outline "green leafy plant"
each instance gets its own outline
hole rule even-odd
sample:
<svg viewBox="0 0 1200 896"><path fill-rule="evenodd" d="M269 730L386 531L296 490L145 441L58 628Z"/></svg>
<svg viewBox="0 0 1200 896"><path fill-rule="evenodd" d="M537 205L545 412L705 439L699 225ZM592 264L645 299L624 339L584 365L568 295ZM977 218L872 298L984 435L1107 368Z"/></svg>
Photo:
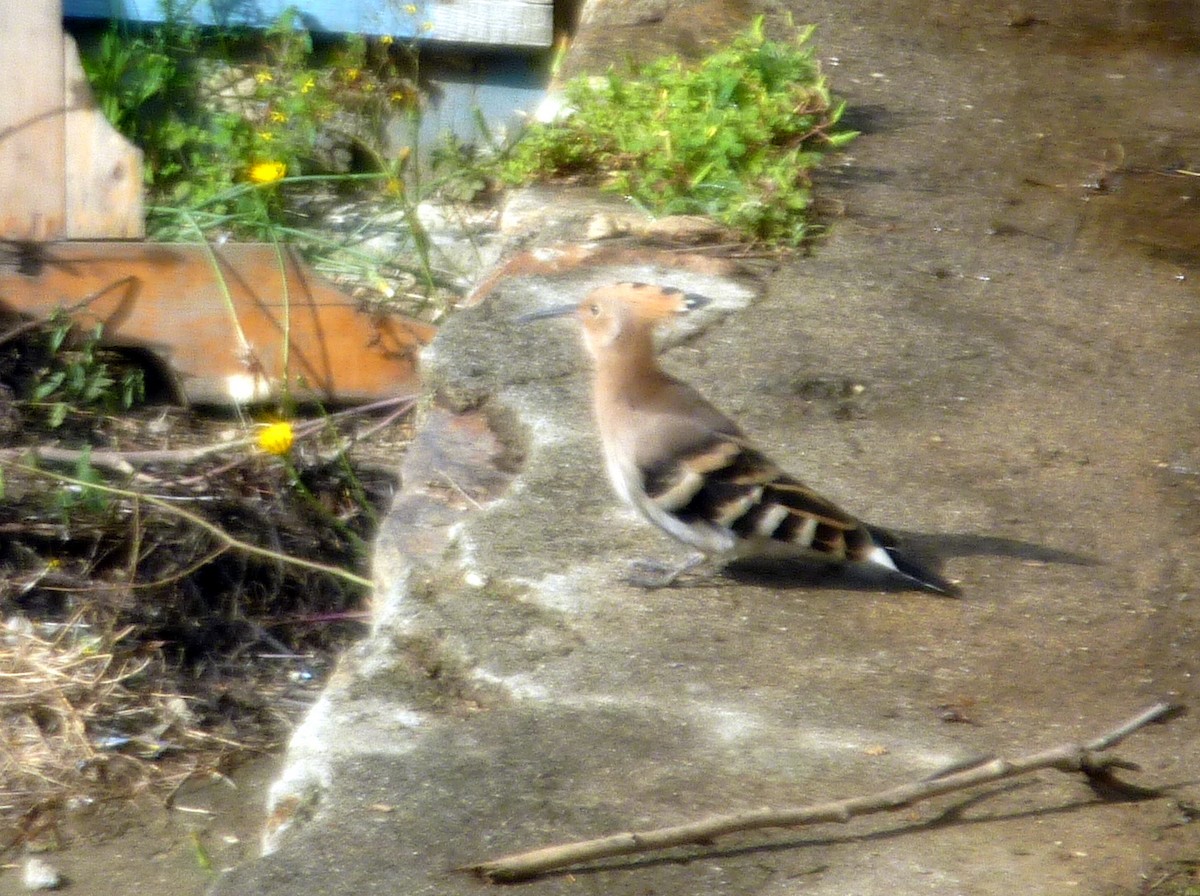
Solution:
<svg viewBox="0 0 1200 896"><path fill-rule="evenodd" d="M69 316L64 312L58 312L50 318L45 344L50 362L35 372L29 397L30 402L45 409L47 425L51 428L59 428L72 410L98 408L109 412L129 408L144 398L144 375L140 368L130 367L120 371L111 354L99 347L104 325L98 324L72 341L73 328Z"/></svg>
<svg viewBox="0 0 1200 896"><path fill-rule="evenodd" d="M156 201L168 196L183 200L227 188L234 180L224 165L253 134L248 125L224 108L205 107L202 94L203 74L194 54L201 39L200 29L188 22L187 14L192 4L164 2L165 23L158 27L130 31L125 25L115 25L102 36L97 45L81 55L84 69L98 104L113 125L144 150L146 184Z"/></svg>
<svg viewBox="0 0 1200 896"><path fill-rule="evenodd" d="M246 239L291 244L320 271L405 311L431 317L444 313L458 289L457 271L442 269L443 259L415 212L419 202L433 195L460 202L495 182L495 171L460 173L440 168L431 181L421 181L429 166L419 164L420 146L394 147L397 132L418 133L424 98L418 87L420 60L415 42L353 35L314 37L291 8L265 29L196 26L190 21L193 7L208 0L163 0L164 24L138 28L122 23L83 49L84 66L97 99L111 121L145 151L148 234L162 241ZM331 228L321 211L347 196L370 202L370 219ZM375 248L364 248L383 232L403 250L382 260ZM400 8L414 17L421 13L415 3Z"/></svg>
<svg viewBox="0 0 1200 896"><path fill-rule="evenodd" d="M78 481L69 485L61 482L53 492L55 508L64 522L69 524L75 513L82 512L88 514L103 514L113 509L113 504L108 494L100 489L92 487L103 485L103 478L91 463L91 449L88 445L82 451L74 466L74 479Z"/></svg>
<svg viewBox="0 0 1200 896"><path fill-rule="evenodd" d="M337 175L367 169L375 176L349 179L394 195L405 160L386 161L384 127L390 115L413 109L418 103L410 50L385 37L373 40L352 36L319 50L294 9L288 9L264 32L233 28L201 29L189 21L196 0L167 1L162 25L135 30L117 24L82 58L91 87L108 120L144 150L150 232L167 239L194 238L192 220L202 221L206 231L258 238L284 221L286 210L274 185L284 178Z"/></svg>
<svg viewBox="0 0 1200 896"><path fill-rule="evenodd" d="M533 125L501 164L501 177L514 184L550 177L581 176L600 181L606 189L624 193L658 214L706 214L753 239L796 246L808 236L812 186L811 173L826 153L845 147L857 133L838 127L845 105L832 97L811 45L812 27L797 30L789 42L768 40L761 16L727 47L691 66L673 55L603 77L575 79L564 88L571 114L557 122Z"/></svg>

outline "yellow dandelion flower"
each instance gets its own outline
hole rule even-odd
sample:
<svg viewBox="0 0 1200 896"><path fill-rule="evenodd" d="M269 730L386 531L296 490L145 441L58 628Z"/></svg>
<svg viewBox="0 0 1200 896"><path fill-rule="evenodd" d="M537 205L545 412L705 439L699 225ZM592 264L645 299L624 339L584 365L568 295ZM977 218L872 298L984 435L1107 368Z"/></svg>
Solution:
<svg viewBox="0 0 1200 896"><path fill-rule="evenodd" d="M344 75L347 81L357 81L361 74L360 69L352 67L345 70Z"/></svg>
<svg viewBox="0 0 1200 896"><path fill-rule="evenodd" d="M421 23L421 31L429 32L433 30L434 26L433 22L429 21Z"/></svg>
<svg viewBox="0 0 1200 896"><path fill-rule="evenodd" d="M278 161L267 161L258 163L252 166L249 172L250 181L260 184L269 184L281 180L286 174L286 164Z"/></svg>
<svg viewBox="0 0 1200 896"><path fill-rule="evenodd" d="M309 76L301 87L301 93L306 94L315 88L315 77Z"/></svg>
<svg viewBox="0 0 1200 896"><path fill-rule="evenodd" d="M404 6L404 12L410 15L415 15L418 11L418 7L414 4L411 3Z"/></svg>
<svg viewBox="0 0 1200 896"><path fill-rule="evenodd" d="M394 37L390 35L382 35L379 39L380 44L384 46L391 46L394 42Z"/></svg>
<svg viewBox="0 0 1200 896"><path fill-rule="evenodd" d="M274 141L276 137L275 133L271 131L257 131L257 137L264 142L268 143Z"/></svg>
<svg viewBox="0 0 1200 896"><path fill-rule="evenodd" d="M258 84L264 84L273 81L273 76L269 71L261 70L255 74L255 79Z"/></svg>
<svg viewBox="0 0 1200 896"><path fill-rule="evenodd" d="M282 456L289 452L293 444L295 435L292 425L287 422L278 422L266 426L258 433L257 440L258 447L266 453Z"/></svg>
<svg viewBox="0 0 1200 896"><path fill-rule="evenodd" d="M282 123L286 122L288 118L286 114L277 110L272 110L269 115L270 121L274 123Z"/></svg>

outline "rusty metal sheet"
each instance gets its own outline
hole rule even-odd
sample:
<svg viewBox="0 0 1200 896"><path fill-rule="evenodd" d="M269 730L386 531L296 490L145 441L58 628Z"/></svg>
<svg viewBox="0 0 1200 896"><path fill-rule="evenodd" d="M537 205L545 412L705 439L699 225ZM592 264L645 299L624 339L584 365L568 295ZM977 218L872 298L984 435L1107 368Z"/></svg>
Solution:
<svg viewBox="0 0 1200 896"><path fill-rule="evenodd" d="M294 396L334 402L360 402L417 391L417 351L435 335L433 326L396 315L368 314L357 302L314 274L299 258L284 248L282 266L275 245L235 244L217 247L129 242L68 242L13 245L0 250L0 305L29 316L46 317L58 308L68 308L83 327L103 322L105 344L147 350L159 358L176 383L181 398L197 403L225 405L269 400L280 395L286 383Z"/></svg>

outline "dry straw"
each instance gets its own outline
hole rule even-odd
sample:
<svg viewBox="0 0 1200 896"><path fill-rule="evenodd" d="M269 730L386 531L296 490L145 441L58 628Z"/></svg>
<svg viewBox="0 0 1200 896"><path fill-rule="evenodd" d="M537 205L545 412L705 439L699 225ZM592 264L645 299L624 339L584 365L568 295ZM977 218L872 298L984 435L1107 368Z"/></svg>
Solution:
<svg viewBox="0 0 1200 896"><path fill-rule="evenodd" d="M155 760L177 746L202 736L191 728L191 715L183 698L153 687L161 672L157 660L121 646L130 629L115 632L97 631L79 617L62 624L35 626L27 620L15 617L0 624L0 814L16 826L0 835L0 848L21 842L30 813L73 799L86 800L133 793L153 784L175 785L192 771L175 763L160 763Z"/></svg>

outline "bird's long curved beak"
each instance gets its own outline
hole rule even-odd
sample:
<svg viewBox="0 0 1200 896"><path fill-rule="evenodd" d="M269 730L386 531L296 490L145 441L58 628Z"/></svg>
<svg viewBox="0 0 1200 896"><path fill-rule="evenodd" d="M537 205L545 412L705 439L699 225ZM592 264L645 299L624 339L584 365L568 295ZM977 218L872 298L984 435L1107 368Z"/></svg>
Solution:
<svg viewBox="0 0 1200 896"><path fill-rule="evenodd" d="M551 318L572 315L576 310L578 305L573 304L554 306L515 317L515 322L519 324L525 324L533 321Z"/></svg>

